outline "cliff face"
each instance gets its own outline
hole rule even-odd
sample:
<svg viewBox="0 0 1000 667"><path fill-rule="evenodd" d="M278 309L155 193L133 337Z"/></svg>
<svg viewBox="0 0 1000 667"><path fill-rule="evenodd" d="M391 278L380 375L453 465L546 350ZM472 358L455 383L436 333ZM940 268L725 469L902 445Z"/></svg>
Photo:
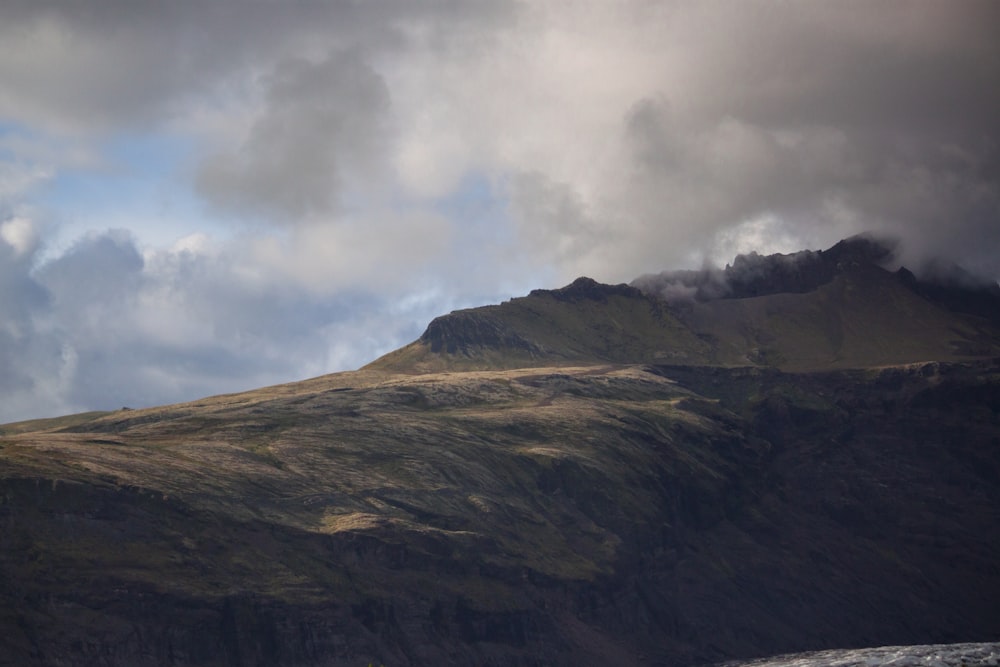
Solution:
<svg viewBox="0 0 1000 667"><path fill-rule="evenodd" d="M834 647L995 639L1000 627L1000 530L1000 364L920 364L879 369L788 374L774 369L612 365L399 376L368 370L166 408L118 412L48 431L9 434L0 439L0 665L535 665L680 664Z"/></svg>

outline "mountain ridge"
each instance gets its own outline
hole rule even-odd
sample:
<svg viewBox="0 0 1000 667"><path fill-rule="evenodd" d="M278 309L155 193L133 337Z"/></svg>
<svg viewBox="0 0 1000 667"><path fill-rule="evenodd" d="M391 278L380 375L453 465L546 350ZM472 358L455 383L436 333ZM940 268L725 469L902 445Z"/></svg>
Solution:
<svg viewBox="0 0 1000 667"><path fill-rule="evenodd" d="M892 248L865 236L844 240L824 251L805 251L788 255L741 255L723 270L669 272L637 278L632 284L604 285L584 276L554 291L539 289L499 305L460 310L434 319L418 340L369 364L366 368L406 371L528 366L539 363L684 363L731 366L772 366L789 370L816 370L830 366L844 368L873 364L982 358L1000 355L1000 285L963 286L918 279L903 266L892 272L882 266L892 258ZM906 343L887 350L874 345L869 334Z"/></svg>

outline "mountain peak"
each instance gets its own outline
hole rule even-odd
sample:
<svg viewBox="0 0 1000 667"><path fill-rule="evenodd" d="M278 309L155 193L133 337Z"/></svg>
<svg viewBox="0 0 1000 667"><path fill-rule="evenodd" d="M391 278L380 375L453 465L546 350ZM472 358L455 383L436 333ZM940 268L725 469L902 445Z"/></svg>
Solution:
<svg viewBox="0 0 1000 667"><path fill-rule="evenodd" d="M578 278L565 287L552 290L538 289L530 291L529 296L548 296L561 301L573 301L588 300L601 301L605 300L610 296L636 297L642 295L639 290L627 284L610 285L601 283L591 278L583 276Z"/></svg>
<svg viewBox="0 0 1000 667"><path fill-rule="evenodd" d="M839 242L827 250L819 251L805 250L788 254L761 255L754 252L739 255L723 269L709 268L698 271L666 271L639 277L631 284L642 291L670 302L683 301L709 301L721 298L734 298L738 299L782 293L803 293L812 291L829 282L842 273L867 268L880 268L895 256L895 243L868 235L858 235Z"/></svg>
<svg viewBox="0 0 1000 667"><path fill-rule="evenodd" d="M606 285L584 276L559 289L538 289L502 304L462 310L434 319L419 340L370 364L369 368L410 371L515 368L539 364L621 363L638 364L659 363L730 366L768 366L787 369L863 367L912 362L957 360L1000 355L1000 288L944 285L919 279L904 268L892 272L883 267L894 258L895 244L869 235L860 235L844 240L825 250L766 255L754 253L739 255L726 268L667 272L638 278L631 284Z"/></svg>
<svg viewBox="0 0 1000 667"><path fill-rule="evenodd" d="M895 256L897 243L888 239L876 237L870 234L859 234L839 242L830 248L818 253L825 259L841 267L867 265L876 265L880 266L892 260Z"/></svg>

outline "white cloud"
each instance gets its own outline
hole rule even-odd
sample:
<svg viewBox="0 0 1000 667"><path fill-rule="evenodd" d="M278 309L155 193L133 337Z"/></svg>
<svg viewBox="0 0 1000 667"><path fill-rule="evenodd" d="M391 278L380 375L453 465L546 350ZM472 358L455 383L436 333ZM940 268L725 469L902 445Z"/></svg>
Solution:
<svg viewBox="0 0 1000 667"><path fill-rule="evenodd" d="M38 242L38 235L34 225L30 219L23 217L15 217L0 223L0 238L15 250L18 255L24 255L34 250Z"/></svg>
<svg viewBox="0 0 1000 667"><path fill-rule="evenodd" d="M296 229L284 251L274 254L260 251L261 238L219 245L204 237L185 238L170 249L140 251L130 233L118 230L87 234L60 255L38 262L38 246L20 252L5 240L0 241L0 389L6 399L0 407L0 422L88 409L112 409L174 402L208 394L252 388L359 366L416 337L441 308L475 305L479 300L462 301L452 290L439 299L446 285L429 272L420 245L437 243L433 238L410 235L382 245L384 255L360 253L351 243L369 246L363 236L329 240L343 228L318 226ZM384 269L389 263L413 272L405 279ZM2 231L23 230L21 222L8 222ZM345 244L336 257L323 250ZM412 265L400 264L407 252L412 252Z"/></svg>
<svg viewBox="0 0 1000 667"><path fill-rule="evenodd" d="M799 236L794 227L772 215L765 214L748 220L736 226L722 230L717 235L712 244L715 249L715 254L709 257L713 264L722 266L730 262L737 255L755 252L762 255L781 253L786 254L818 246L825 248L833 243L823 242L818 244L813 240L806 240Z"/></svg>

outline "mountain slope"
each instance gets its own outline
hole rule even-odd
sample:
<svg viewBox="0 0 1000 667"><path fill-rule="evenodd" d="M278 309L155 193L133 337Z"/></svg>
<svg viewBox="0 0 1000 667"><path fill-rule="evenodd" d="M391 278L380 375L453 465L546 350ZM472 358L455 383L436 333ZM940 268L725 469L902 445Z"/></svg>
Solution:
<svg viewBox="0 0 1000 667"><path fill-rule="evenodd" d="M723 299L693 304L684 318L693 329L712 339L719 359L734 365L739 363L772 366L793 370L854 367L933 360L948 360L1000 354L998 329L988 321L948 311L906 288L898 276L876 267L864 267L843 274L809 293L783 293L743 299Z"/></svg>
<svg viewBox="0 0 1000 667"><path fill-rule="evenodd" d="M372 363L369 368L399 371L456 370L529 367L537 364L644 363L774 367L790 370L863 367L871 365L1000 356L1000 287L964 287L920 281L904 268L892 273L878 264L891 255L889 249L865 237L843 241L826 251L769 256L742 256L724 271L672 272L637 279L632 285L603 285L584 277L559 290L538 290L500 305L457 311L433 321L419 340Z"/></svg>
<svg viewBox="0 0 1000 667"><path fill-rule="evenodd" d="M708 296L673 302L631 286L603 286L591 281L437 319L421 340L361 370L172 406L80 415L0 427L0 665L227 665L294 666L419 665L674 665L842 647L997 640L1000 629L1000 359L971 358L995 349L994 321L966 306L992 303L989 289L969 302L958 287L927 294L913 276L880 268L849 244L791 263L779 257L780 270L746 271Z"/></svg>
<svg viewBox="0 0 1000 667"><path fill-rule="evenodd" d="M772 371L690 367L592 367L407 376L361 372L166 408L114 413L70 429L9 436L0 443L3 603L1 654L8 664L128 664L331 665L384 664L670 664L843 646L991 639L1000 629L995 601L1000 593L1000 453L997 449L1000 366L984 363L790 375Z"/></svg>
<svg viewBox="0 0 1000 667"><path fill-rule="evenodd" d="M528 367L549 364L593 363L597 362L636 363L658 359L693 362L706 361L712 349L677 318L664 303L648 297L637 289L624 285L602 285L588 278L582 278L559 290L535 290L527 297L514 299L501 305L458 311L433 320L419 340L372 363L367 368L404 371L457 370Z"/></svg>

